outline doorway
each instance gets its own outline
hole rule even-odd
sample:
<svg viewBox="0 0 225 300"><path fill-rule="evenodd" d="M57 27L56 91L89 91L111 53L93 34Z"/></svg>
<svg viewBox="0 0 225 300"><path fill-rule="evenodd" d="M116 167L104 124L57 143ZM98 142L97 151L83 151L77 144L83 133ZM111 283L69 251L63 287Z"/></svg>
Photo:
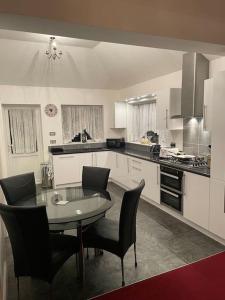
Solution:
<svg viewBox="0 0 225 300"><path fill-rule="evenodd" d="M36 183L41 183L41 177L40 164L43 160L43 147L42 136L41 115L40 106L34 105L10 105L8 106L4 106L5 137L6 142L7 164L7 175L12 176L29 172L34 172L35 176Z"/></svg>

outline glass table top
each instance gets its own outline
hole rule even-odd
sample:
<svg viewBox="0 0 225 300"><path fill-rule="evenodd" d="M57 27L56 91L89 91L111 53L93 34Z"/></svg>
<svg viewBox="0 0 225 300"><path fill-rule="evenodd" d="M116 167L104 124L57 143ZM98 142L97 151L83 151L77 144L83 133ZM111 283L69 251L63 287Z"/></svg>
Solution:
<svg viewBox="0 0 225 300"><path fill-rule="evenodd" d="M105 191L100 192L85 188L79 187L68 187L70 188L65 188L53 190L42 190L41 193L32 198L23 199L19 205L28 206L34 205L39 206L45 205L49 222L49 224L59 224L71 222L78 222L84 220L90 219L97 216L104 214L113 204L110 197L109 193Z"/></svg>

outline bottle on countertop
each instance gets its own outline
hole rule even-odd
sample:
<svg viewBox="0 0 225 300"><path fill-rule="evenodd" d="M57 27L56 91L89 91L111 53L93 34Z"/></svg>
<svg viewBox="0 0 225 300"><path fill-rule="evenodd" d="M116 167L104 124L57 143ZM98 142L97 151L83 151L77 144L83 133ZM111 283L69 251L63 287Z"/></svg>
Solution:
<svg viewBox="0 0 225 300"><path fill-rule="evenodd" d="M85 130L83 130L82 135L82 141L81 139L82 143L86 143L87 141L87 136L85 132Z"/></svg>

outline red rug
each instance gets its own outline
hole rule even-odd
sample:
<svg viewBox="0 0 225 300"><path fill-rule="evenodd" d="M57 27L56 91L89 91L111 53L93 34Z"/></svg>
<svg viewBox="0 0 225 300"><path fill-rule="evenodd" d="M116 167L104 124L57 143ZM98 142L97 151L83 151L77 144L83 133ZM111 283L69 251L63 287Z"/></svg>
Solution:
<svg viewBox="0 0 225 300"><path fill-rule="evenodd" d="M98 300L138 300L225 300L225 252L215 255L191 264L153 277L116 290L92 299Z"/></svg>

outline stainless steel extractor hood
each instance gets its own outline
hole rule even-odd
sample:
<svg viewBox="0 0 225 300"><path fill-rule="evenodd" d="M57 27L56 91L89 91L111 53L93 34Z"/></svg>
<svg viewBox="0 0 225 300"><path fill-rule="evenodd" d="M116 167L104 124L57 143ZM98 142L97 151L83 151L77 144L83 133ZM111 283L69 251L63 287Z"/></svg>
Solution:
<svg viewBox="0 0 225 300"><path fill-rule="evenodd" d="M204 92L204 80L209 78L209 61L202 54L196 53L187 53L183 55L182 78L181 104L181 117L203 117Z"/></svg>

